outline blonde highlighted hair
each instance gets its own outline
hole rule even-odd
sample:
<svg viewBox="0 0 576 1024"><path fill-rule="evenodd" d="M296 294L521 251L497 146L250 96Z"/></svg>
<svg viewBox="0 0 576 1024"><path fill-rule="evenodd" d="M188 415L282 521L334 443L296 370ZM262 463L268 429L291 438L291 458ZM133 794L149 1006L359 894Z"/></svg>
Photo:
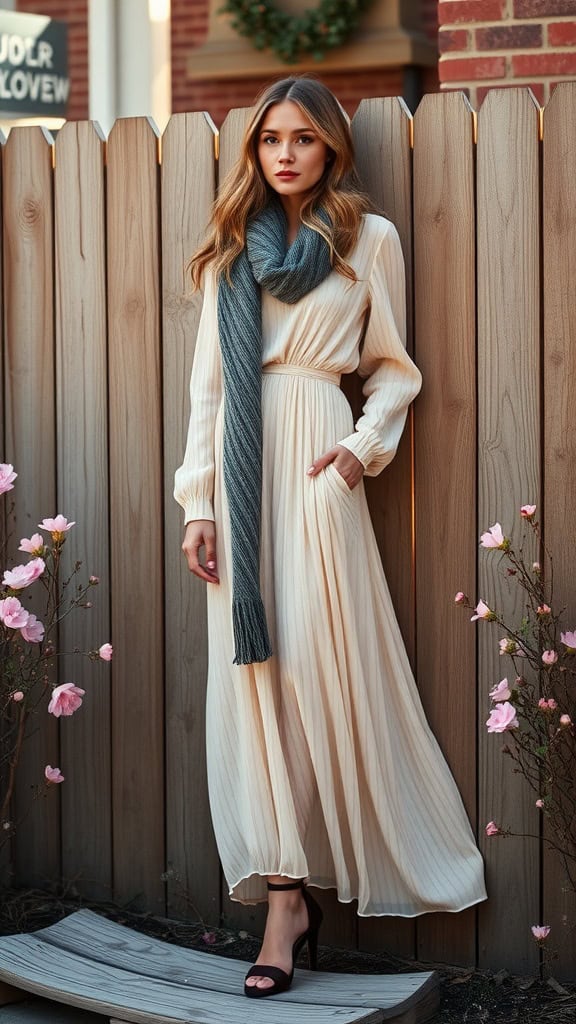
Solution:
<svg viewBox="0 0 576 1024"><path fill-rule="evenodd" d="M244 135L239 158L223 182L213 208L210 232L206 240L194 254L189 265L195 289L200 287L204 270L209 265L217 275L228 274L232 264L245 245L247 223L265 207L275 193L265 180L258 160L258 146L261 126L268 111L274 105L288 100L298 105L307 117L318 136L327 145L330 158L318 183L305 197L300 213L302 222L322 235L328 243L333 268L347 278L356 280L354 272L345 259L358 238L362 214L374 208L360 185L354 162L354 153L348 118L334 95L317 79L307 76L295 76L272 83L259 95ZM328 216L331 226L326 225L317 213L320 206Z"/></svg>

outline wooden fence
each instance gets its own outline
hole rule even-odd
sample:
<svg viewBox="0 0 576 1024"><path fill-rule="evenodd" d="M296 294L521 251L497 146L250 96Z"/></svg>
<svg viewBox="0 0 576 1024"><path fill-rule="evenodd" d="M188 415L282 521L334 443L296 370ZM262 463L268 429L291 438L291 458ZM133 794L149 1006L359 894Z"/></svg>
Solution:
<svg viewBox="0 0 576 1024"><path fill-rule="evenodd" d="M3 229L3 457L18 470L17 537L28 535L41 517L61 512L78 523L68 545L101 580L92 611L64 625L60 646L67 651L111 639L115 652L111 668L77 663L62 674L88 689L82 712L61 723L40 716L20 777L18 799L25 802L47 763L61 766L67 782L36 806L13 846L16 878L30 885L66 877L93 899L115 898L169 916L197 916L254 931L262 926L264 912L230 903L222 881L209 819L204 758L204 698L206 655L203 584L188 575L181 552L181 515L171 496L174 470L181 460L188 415L188 384L200 303L187 286L183 267L205 228L219 170L233 160L246 111L233 111L220 132L218 162L212 123L201 113L174 115L161 139L147 118L119 120L105 143L94 123L68 123L54 140L41 128L15 128L2 148ZM576 626L573 556L576 549L576 405L572 388L576 372L576 82L558 86L544 112L526 89L491 90L477 116L460 93L426 95L413 117L399 98L363 101L352 123L365 185L400 229L408 270L410 345L426 382L394 464L367 486L377 537L427 714L455 774L486 859L489 902L458 915L431 914L417 919L360 919L326 893L327 943L531 973L540 957L529 926L551 923L557 976L574 974L576 915L555 860L539 841L485 839L484 824L491 818L520 831L540 831L533 798L502 757L500 739L486 734L489 686L503 675L494 632L453 606L458 589L510 606L511 598L478 542L478 533L499 519L510 532L522 503L537 502L556 561L557 600L568 608L567 628Z"/></svg>

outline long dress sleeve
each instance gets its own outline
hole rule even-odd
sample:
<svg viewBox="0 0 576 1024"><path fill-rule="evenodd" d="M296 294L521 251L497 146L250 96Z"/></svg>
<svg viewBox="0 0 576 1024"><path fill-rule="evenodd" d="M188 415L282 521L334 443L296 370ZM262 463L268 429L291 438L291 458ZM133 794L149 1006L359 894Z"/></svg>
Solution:
<svg viewBox="0 0 576 1024"><path fill-rule="evenodd" d="M208 270L205 274L205 287L203 305L199 325L190 383L190 416L184 461L175 474L174 497L184 510L185 523L198 519L214 520L213 499L215 455L214 449L215 422L222 395L222 379L217 322L217 305L216 284L213 274Z"/></svg>
<svg viewBox="0 0 576 1024"><path fill-rule="evenodd" d="M406 352L406 321L405 270L400 240L395 226L388 220L387 229L376 249L369 281L369 313L358 370L361 377L366 378L362 391L365 399L362 414L355 426L355 432L339 442L356 456L364 466L366 475L374 476L387 466L394 456L403 430L409 405L421 388L421 374Z"/></svg>

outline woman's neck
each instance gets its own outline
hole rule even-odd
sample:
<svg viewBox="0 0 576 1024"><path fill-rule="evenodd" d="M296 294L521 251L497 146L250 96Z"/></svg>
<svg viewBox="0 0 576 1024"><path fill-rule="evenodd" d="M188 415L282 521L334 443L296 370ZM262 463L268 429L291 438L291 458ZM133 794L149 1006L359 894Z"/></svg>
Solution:
<svg viewBox="0 0 576 1024"><path fill-rule="evenodd" d="M301 223L300 217L301 203L301 198L297 196L282 196L281 200L287 221L287 239L288 245L291 245L296 239Z"/></svg>

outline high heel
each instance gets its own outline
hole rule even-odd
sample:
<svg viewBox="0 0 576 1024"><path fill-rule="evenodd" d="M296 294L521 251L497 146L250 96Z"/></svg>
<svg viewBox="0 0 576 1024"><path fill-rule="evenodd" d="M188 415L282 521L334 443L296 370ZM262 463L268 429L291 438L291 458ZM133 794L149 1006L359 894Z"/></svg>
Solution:
<svg viewBox="0 0 576 1024"><path fill-rule="evenodd" d="M318 933L323 917L322 909L309 893L302 880L296 882L281 884L267 883L268 890L283 891L301 889L303 898L308 912L308 929L295 940L292 949L292 966L290 974L275 966L255 965L247 972L244 988L245 995L252 998L259 998L281 993L289 989L292 983L294 972L294 966L299 954L306 944L308 951L308 962L310 970L317 970ZM263 988L257 985L251 986L246 985L247 979L253 976L271 978L273 985Z"/></svg>

